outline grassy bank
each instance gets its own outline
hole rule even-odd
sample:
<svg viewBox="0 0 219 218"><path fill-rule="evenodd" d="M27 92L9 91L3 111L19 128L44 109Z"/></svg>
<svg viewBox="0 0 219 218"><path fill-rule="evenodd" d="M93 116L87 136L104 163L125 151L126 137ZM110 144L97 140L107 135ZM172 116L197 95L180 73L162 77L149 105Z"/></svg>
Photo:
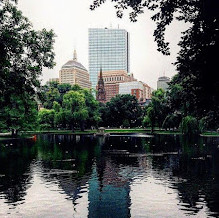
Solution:
<svg viewBox="0 0 219 218"><path fill-rule="evenodd" d="M201 134L201 136L210 137L219 137L219 133L217 132L205 132Z"/></svg>
<svg viewBox="0 0 219 218"><path fill-rule="evenodd" d="M58 134L73 135L94 134L98 133L98 130L84 130L86 131L75 130L74 132L71 130L42 130L40 131L29 131L21 132L18 137L19 138L27 138L35 134ZM151 129L149 128L144 128L146 129L141 128L123 129L119 129L114 128L110 129L105 129L105 133L113 134L117 133L120 134L125 133L129 134L136 133L144 133L151 134ZM179 131L172 131L160 130L157 128L156 127L153 134L156 135L180 135L183 134ZM206 133L202 133L201 136L212 137L219 137L219 133L215 132L204 132ZM0 136L0 140L12 139L11 136L7 135L8 136Z"/></svg>
<svg viewBox="0 0 219 218"><path fill-rule="evenodd" d="M39 131L29 131L24 133L33 134L44 134L48 133L53 134L91 134L98 133L98 130L84 130L86 131L75 130L74 132L70 130L43 130ZM151 133L151 130L148 128L142 129L144 128L140 128L124 129L119 129L114 128L110 129L105 129L105 133L131 133ZM177 131L168 131L156 129L154 130L154 134L181 134L181 132Z"/></svg>

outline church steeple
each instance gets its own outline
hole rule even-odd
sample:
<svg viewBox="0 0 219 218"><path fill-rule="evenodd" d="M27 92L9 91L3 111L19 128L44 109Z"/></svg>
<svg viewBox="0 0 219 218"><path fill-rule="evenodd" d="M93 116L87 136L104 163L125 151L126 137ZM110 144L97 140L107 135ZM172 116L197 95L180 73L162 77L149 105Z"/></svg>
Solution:
<svg viewBox="0 0 219 218"><path fill-rule="evenodd" d="M77 61L77 54L75 49L74 50L73 60L76 61Z"/></svg>
<svg viewBox="0 0 219 218"><path fill-rule="evenodd" d="M102 66L100 69L100 80L103 80L102 75Z"/></svg>
<svg viewBox="0 0 219 218"><path fill-rule="evenodd" d="M102 74L102 66L100 69L100 74L97 87L97 100L100 102L105 103L106 101L106 94L104 86L104 82Z"/></svg>

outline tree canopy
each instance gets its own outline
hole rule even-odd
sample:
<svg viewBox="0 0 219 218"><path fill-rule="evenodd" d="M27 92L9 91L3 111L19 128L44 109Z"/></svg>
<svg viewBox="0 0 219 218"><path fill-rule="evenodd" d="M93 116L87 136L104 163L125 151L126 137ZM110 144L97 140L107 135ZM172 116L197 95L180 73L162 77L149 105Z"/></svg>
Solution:
<svg viewBox="0 0 219 218"><path fill-rule="evenodd" d="M23 16L21 11L18 10L16 4L12 3L9 1L1 1L0 4L0 106L0 122L6 122L7 118L7 128L12 129L16 126L10 124L9 120L14 120L14 116L26 119L31 106L30 101L34 102L40 87L39 75L41 75L43 67L52 68L54 65L54 54L53 50L54 40L54 33L52 30L48 31L44 29L40 31L35 31L27 18ZM10 112L7 110L16 110L16 114ZM20 127L22 126L22 122L17 122L20 123Z"/></svg>
<svg viewBox="0 0 219 218"><path fill-rule="evenodd" d="M117 127L123 126L124 127L129 127L140 126L141 124L142 115L142 111L135 96L129 95L130 94L126 94L124 95L116 95L118 96L112 98L111 100L101 107L100 111L102 115L102 121L103 119L102 125L106 126Z"/></svg>
<svg viewBox="0 0 219 218"><path fill-rule="evenodd" d="M219 45L219 0L133 0L111 0L114 2L118 17L122 17L124 10L131 8L130 16L130 20L134 22L137 21L137 16L143 12L147 13L146 8L154 13L151 18L156 24L156 28L154 32L154 38L157 43L157 49L165 55L170 55L169 42L165 42L165 31L167 26L170 25L173 20L177 20L183 22L187 22L190 24L187 30L182 32L179 44L180 48L175 65L178 74L172 79L169 92L169 101L172 111L176 110L180 110L184 116L190 115L200 119L204 118L209 121L211 126L218 126L219 122L219 85L217 61L218 57ZM91 6L92 10L98 7L102 4L106 2L106 0L94 0Z"/></svg>

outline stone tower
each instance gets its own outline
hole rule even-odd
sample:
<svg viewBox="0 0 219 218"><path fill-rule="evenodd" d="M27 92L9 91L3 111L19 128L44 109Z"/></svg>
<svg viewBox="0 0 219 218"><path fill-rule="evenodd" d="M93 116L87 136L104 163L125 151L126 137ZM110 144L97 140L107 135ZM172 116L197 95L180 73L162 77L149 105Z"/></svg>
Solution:
<svg viewBox="0 0 219 218"><path fill-rule="evenodd" d="M99 102L106 103L106 94L104 86L104 83L102 75L102 67L100 70L100 76L98 81L97 90L97 96L96 98Z"/></svg>

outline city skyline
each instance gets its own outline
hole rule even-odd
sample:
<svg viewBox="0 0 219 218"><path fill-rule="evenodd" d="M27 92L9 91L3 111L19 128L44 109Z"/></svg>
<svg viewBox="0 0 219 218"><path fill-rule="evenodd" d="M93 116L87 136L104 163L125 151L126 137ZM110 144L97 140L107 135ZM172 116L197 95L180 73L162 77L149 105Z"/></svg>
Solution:
<svg viewBox="0 0 219 218"><path fill-rule="evenodd" d="M28 17L32 23L34 28L39 30L45 27L47 29L54 29L55 34L57 35L54 50L56 55L55 59L56 65L53 70L43 69L43 74L42 78L44 83L50 78L57 77L63 63L71 58L73 54L73 50L76 48L78 52L80 62L89 70L88 59L88 28L101 28L108 27L124 29L130 33L130 72L139 80L145 82L155 89L158 77L164 74L169 77L171 77L176 74L175 67L171 64L176 60L175 58L179 48L177 44L180 38L181 31L185 30L185 25L179 24L176 20L166 32L166 39L170 42L171 56L164 56L157 51L157 46L154 41L153 32L155 28L155 24L150 19L151 13L148 12L140 15L136 23L131 23L128 17L128 13L126 13L123 19L117 18L112 2L106 3L99 9L92 11L88 8L92 2L88 0L77 2L70 0L66 0L63 2L56 0L34 0L30 1L26 0L19 0L18 5L19 9L23 12L24 16Z"/></svg>

